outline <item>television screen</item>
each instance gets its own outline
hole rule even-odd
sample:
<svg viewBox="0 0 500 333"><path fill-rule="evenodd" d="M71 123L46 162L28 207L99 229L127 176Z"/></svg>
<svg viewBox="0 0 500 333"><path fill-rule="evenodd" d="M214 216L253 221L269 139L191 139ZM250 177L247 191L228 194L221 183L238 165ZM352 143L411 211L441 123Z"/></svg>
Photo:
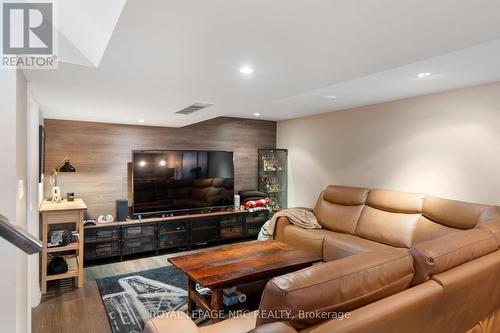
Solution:
<svg viewBox="0 0 500 333"><path fill-rule="evenodd" d="M233 205L234 191L234 176L233 153L222 151L172 151L133 151L133 204L134 214L164 212L229 206Z"/></svg>

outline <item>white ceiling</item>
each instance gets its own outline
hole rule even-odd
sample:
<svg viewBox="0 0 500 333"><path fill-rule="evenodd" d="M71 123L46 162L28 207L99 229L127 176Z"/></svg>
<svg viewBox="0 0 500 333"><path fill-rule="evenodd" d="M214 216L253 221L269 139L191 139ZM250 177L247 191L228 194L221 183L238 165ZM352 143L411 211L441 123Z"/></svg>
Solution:
<svg viewBox="0 0 500 333"><path fill-rule="evenodd" d="M98 15L94 15L103 2L95 0L87 2L79 0L85 8L69 11L59 7L59 16L84 13L89 20L65 19L61 30L75 30L62 43L72 44L79 52L80 59L61 46L62 59L72 63L60 63L58 70L26 71L45 117L50 118L136 124L141 117L145 125L166 126L182 126L218 116L252 117L253 112L259 112L262 119L279 120L323 112L343 109L439 91L500 80L500 1L434 0L310 0L306 1L276 0L210 0L140 0L116 1ZM195 102L210 102L216 104L191 115L177 115L173 113ZM245 77L237 71L241 65L252 65L255 69L253 76ZM434 76L419 80L415 78L418 72L432 72ZM334 95L338 98L333 102L322 99L323 95ZM91 34L84 39L86 29Z"/></svg>

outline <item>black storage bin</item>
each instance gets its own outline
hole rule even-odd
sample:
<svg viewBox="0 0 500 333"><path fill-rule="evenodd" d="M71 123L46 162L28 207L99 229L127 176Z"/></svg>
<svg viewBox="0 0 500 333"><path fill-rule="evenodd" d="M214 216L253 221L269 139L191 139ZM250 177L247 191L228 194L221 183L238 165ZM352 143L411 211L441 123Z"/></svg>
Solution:
<svg viewBox="0 0 500 333"><path fill-rule="evenodd" d="M118 256L120 256L120 245L119 241L114 241L110 242L104 242L85 244L85 260L88 260L104 258Z"/></svg>
<svg viewBox="0 0 500 333"><path fill-rule="evenodd" d="M195 244L202 243L217 241L218 239L218 229L219 223L218 219L214 218L207 219L197 219L191 220L191 244Z"/></svg>
<svg viewBox="0 0 500 333"><path fill-rule="evenodd" d="M148 237L143 237L141 238L132 238L124 241L123 244L123 255L138 253L153 251L155 250L155 242L154 238Z"/></svg>
<svg viewBox="0 0 500 333"><path fill-rule="evenodd" d="M108 228L90 229L86 229L85 232L84 242L87 243L91 242L106 241L119 240L120 238L120 229L119 227L115 227L113 228Z"/></svg>
<svg viewBox="0 0 500 333"><path fill-rule="evenodd" d="M238 215L230 215L221 217L220 228L220 239L225 239L240 238L244 236L244 232L243 221L242 216Z"/></svg>
<svg viewBox="0 0 500 333"><path fill-rule="evenodd" d="M133 239L138 238L151 237L153 240L155 236L155 226L153 225L139 225L141 226L136 226L124 227L123 230L123 238L126 239Z"/></svg>
<svg viewBox="0 0 500 333"><path fill-rule="evenodd" d="M176 232L163 233L159 234L158 244L158 248L161 249L165 249L175 247L187 246L187 235L186 231L178 231Z"/></svg>
<svg viewBox="0 0 500 333"><path fill-rule="evenodd" d="M186 231L186 222L184 221L182 222L163 222L159 223L158 230L159 234L171 232L184 231Z"/></svg>
<svg viewBox="0 0 500 333"><path fill-rule="evenodd" d="M186 246L187 244L187 225L185 221L180 222L167 222L159 223L158 228L158 249L163 249L175 247Z"/></svg>

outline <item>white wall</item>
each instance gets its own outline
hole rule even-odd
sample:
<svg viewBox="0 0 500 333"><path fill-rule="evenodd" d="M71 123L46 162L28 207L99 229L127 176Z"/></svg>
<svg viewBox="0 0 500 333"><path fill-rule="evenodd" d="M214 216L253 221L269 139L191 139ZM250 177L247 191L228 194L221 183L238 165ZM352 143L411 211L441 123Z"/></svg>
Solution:
<svg viewBox="0 0 500 333"><path fill-rule="evenodd" d="M27 103L27 82L21 71L2 69L0 75L0 153L2 159L0 176L0 212L20 227L26 229L28 217L27 207L28 159L28 126ZM28 275L28 256L23 252L17 249L11 244L0 238L0 294L2 298L0 305L0 320L2 332L10 332L25 333L31 331L30 310L29 302L30 286Z"/></svg>
<svg viewBox="0 0 500 333"><path fill-rule="evenodd" d="M17 181L16 162L16 147L15 143L16 137L16 70L1 69L0 77L0 155L2 158L0 177L0 213L11 220L15 221L16 217L16 185ZM0 303L0 322L2 326L2 331L9 332L16 332L16 301L17 297L16 288L16 249L9 243L0 237L0 293L2 300Z"/></svg>
<svg viewBox="0 0 500 333"><path fill-rule="evenodd" d="M27 195L28 171L27 167L28 163L27 159L28 157L28 119L27 96L27 82L21 71L18 71L16 78L16 170L17 187L16 204L16 216L15 220L18 226L27 231ZM17 296L16 309L17 332L28 332L28 323L31 311L28 301L29 294L28 291L28 257L26 253L18 250L16 254L17 258L16 273L16 292Z"/></svg>
<svg viewBox="0 0 500 333"><path fill-rule="evenodd" d="M467 201L500 205L500 82L485 85L348 110L329 113L279 122L277 129L277 148L289 148L289 206L312 206L321 190L329 184L337 184L420 192L432 195Z"/></svg>
<svg viewBox="0 0 500 333"><path fill-rule="evenodd" d="M39 237L39 219L40 193L43 193L43 182L38 183L39 163L39 125L43 124L43 119L40 112L38 104L32 95L30 87L28 83L27 96L28 110L27 115L28 119L27 124L28 133L27 134L27 173L27 206L28 210L27 217L27 231L36 237ZM39 254L29 256L28 261L28 277L30 285L28 297L31 307L39 306L41 295L39 280ZM38 188L42 185L42 189ZM29 315L32 315L30 310Z"/></svg>

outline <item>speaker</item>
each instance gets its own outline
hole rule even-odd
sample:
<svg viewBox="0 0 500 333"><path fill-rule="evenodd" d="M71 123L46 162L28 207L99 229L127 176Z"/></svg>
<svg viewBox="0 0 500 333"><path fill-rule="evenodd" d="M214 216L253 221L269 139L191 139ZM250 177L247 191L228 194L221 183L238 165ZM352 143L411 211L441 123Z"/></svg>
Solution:
<svg viewBox="0 0 500 333"><path fill-rule="evenodd" d="M120 200L116 200L116 221L126 221L126 220L128 216L128 200L122 199Z"/></svg>

